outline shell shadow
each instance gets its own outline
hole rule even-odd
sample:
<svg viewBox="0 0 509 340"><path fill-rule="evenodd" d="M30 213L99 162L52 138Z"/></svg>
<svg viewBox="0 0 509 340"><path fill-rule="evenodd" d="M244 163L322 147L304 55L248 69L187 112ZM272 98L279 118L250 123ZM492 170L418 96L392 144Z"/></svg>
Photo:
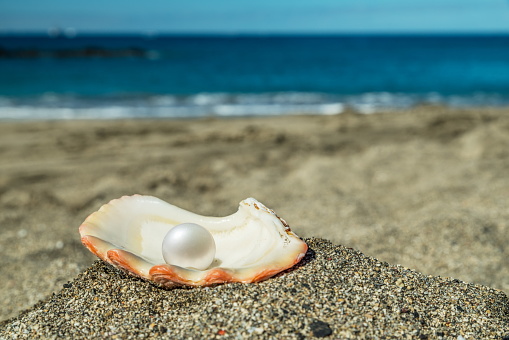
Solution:
<svg viewBox="0 0 509 340"><path fill-rule="evenodd" d="M290 268L287 269L283 271L264 281L269 281L272 279L277 278L281 276L299 269L304 266L313 261L316 259L316 252L308 245L308 249L304 257L296 264Z"/></svg>

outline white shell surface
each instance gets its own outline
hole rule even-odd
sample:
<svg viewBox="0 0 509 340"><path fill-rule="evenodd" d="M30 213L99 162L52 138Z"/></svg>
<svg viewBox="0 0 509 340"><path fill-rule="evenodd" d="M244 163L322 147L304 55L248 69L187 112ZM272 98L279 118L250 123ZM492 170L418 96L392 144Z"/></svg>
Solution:
<svg viewBox="0 0 509 340"><path fill-rule="evenodd" d="M165 261L162 254L162 243L165 236L174 226L184 223L194 223L204 227L212 234L216 247L215 259L209 267L204 270L191 269L168 265L181 282L192 285L207 285L211 281L209 272L218 268L222 270L223 276L232 276L225 281L246 282L258 281L260 273L274 271L271 276L298 263L307 251L307 245L290 230L289 226L272 211L251 197L239 203L239 210L230 216L222 217L210 217L198 215L165 202L155 197L136 195L122 197L107 204L87 218L80 228L82 242L93 252L105 261L116 264L110 255L110 250L120 250L125 256L121 259L126 263L123 267L137 275L149 279L153 279L151 272L153 266L164 265Z"/></svg>

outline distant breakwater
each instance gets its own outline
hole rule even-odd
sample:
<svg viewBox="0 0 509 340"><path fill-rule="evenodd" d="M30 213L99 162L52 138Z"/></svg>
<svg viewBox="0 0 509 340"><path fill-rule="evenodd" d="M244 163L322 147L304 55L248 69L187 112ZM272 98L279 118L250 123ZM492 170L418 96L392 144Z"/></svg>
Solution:
<svg viewBox="0 0 509 340"><path fill-rule="evenodd" d="M142 58L150 58L150 51L140 48L134 47L118 49L110 49L99 47L90 46L90 47L71 49L38 49L34 48L22 49L8 49L0 47L0 58L9 59L26 59L49 58L65 59L66 58L123 58L127 57Z"/></svg>

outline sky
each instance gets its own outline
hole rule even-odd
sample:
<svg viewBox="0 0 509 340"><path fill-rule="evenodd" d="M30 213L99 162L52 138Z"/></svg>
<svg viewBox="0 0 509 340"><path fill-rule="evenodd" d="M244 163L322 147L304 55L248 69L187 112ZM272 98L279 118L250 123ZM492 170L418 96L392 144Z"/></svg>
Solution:
<svg viewBox="0 0 509 340"><path fill-rule="evenodd" d="M184 1L166 0L41 0L0 0L0 32L45 32L52 28L70 29L79 32L96 32L115 33L128 32L151 33L221 33L232 34L253 33L258 34L285 33L505 33L509 34L509 0L250 0L188 0Z"/></svg>

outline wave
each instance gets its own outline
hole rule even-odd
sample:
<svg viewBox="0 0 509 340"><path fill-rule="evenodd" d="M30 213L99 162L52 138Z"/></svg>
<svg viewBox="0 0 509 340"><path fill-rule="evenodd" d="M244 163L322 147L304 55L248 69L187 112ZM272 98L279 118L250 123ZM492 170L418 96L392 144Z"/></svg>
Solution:
<svg viewBox="0 0 509 340"><path fill-rule="evenodd" d="M202 93L191 95L146 95L142 94L118 96L89 97L48 93L40 96L30 97L0 97L0 120L7 120L117 119L130 118L194 118L215 116L222 117L297 115L301 114L316 115L327 115L340 114L348 108L360 113L367 114L405 109L420 105L430 104L458 107L509 106L509 97L496 94L475 93L468 95L443 95L438 93L414 94L380 92L351 95L336 95L317 93L284 92L279 93L244 94L224 93Z"/></svg>

